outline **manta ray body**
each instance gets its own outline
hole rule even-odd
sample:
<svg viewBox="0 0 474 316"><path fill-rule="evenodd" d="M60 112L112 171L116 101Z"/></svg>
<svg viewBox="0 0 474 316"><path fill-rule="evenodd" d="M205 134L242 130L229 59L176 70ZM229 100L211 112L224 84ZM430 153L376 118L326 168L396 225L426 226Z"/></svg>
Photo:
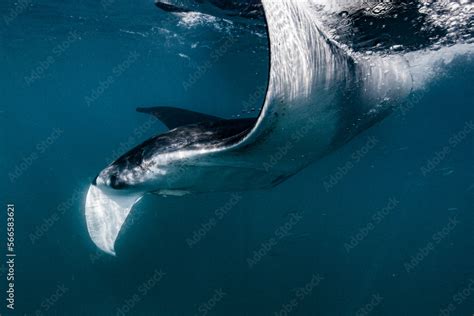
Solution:
<svg viewBox="0 0 474 316"><path fill-rule="evenodd" d="M268 30L270 61L268 84L262 110L257 119L225 119L190 111L167 107L139 108L138 111L154 115L169 127L169 131L151 138L125 154L101 171L90 186L86 197L85 213L89 234L96 245L105 252L115 254L114 245L121 228L134 204L146 194L177 195L222 191L238 191L271 188L342 145L386 116L396 106L405 100L410 93L421 87L419 76L413 62L418 57L405 54L374 54L361 58L350 53L326 34L323 26L317 18L317 0L250 1L245 7L234 1L175 1L157 2L157 6L166 11L180 14L197 10L206 13L242 18L264 19ZM360 11L352 5L341 6L339 1L333 1L334 12L345 12L352 15Z"/></svg>

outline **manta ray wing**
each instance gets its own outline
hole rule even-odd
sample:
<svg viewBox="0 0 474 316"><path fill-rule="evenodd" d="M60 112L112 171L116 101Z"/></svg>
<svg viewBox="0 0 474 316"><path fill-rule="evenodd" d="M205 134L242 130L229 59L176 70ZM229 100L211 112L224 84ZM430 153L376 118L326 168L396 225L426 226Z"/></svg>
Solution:
<svg viewBox="0 0 474 316"><path fill-rule="evenodd" d="M262 0L268 30L270 62L268 83L264 103L257 121L223 120L193 112L164 108L140 110L157 116L171 128L180 125L205 120L207 124L205 129L200 129L196 126L176 128L162 137L157 136L145 142L120 158L118 166L113 164L102 171L104 178L96 185L103 185L104 189L92 184L87 195L86 206L86 220L91 237L98 247L114 255L114 243L126 218L134 204L147 192L185 193L259 189L271 187L283 181L326 154L334 150L386 116L395 106L400 104L414 90L423 88L423 84L433 79L426 70L438 62L443 53L428 51L361 56L355 56L327 36L318 18L316 3L335 3L339 1L301 0ZM115 167L125 172L132 181L119 180L111 171ZM106 185L119 189L125 187L131 190L123 192L108 190ZM134 178L136 171L142 178L149 179L147 190L143 180ZM153 162L151 169L146 165ZM473 52L470 45L467 50ZM237 122L242 127L236 128Z"/></svg>
<svg viewBox="0 0 474 316"><path fill-rule="evenodd" d="M182 157L186 157L187 168L192 167L195 174L202 174L202 170L216 170L214 178L237 174L247 182L242 188L253 186L260 188L274 186L298 171L327 151L341 130L346 130L346 126L341 125L341 91L357 81L352 59L327 40L320 31L310 12L310 2L303 0L296 1L286 0L262 0L268 28L270 63L268 85L263 107L253 128L246 129L245 135L239 136L239 141L184 153L177 153ZM87 195L86 206L86 218L90 236L99 248L110 254L115 254L114 245L122 226L132 207L147 192L128 194L103 190L92 184ZM137 111L155 115L170 128L201 121L215 122L223 119L186 110L164 107L140 108ZM276 171L266 170L264 164L275 151L289 141L293 142L291 149L272 166ZM204 192L206 188L196 188L195 192ZM356 105L348 103L344 105L350 109ZM234 166L225 162L230 160L234 160Z"/></svg>

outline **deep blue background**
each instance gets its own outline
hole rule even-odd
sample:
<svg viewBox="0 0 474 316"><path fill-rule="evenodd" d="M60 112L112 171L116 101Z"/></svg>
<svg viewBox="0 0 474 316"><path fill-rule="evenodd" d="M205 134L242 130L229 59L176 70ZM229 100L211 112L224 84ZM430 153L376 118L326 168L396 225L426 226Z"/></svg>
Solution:
<svg viewBox="0 0 474 316"><path fill-rule="evenodd" d="M229 201L231 193L164 198L148 196L137 205L117 243L118 257L102 255L89 239L83 213L84 198L91 178L120 153L164 129L157 121L140 135L134 131L151 119L134 111L137 106L169 105L182 107L224 117L255 114L241 113L247 99L265 83L268 63L263 29L243 30L241 26L218 22L189 27L157 10L149 0L130 3L118 0L107 6L89 1L63 3L51 0L32 3L7 25L3 21L0 30L0 139L0 171L4 178L0 187L2 205L14 202L16 207L16 315L114 315L134 295L139 294L139 302L133 306L130 315L204 315L202 306L220 289L226 294L208 315L272 315L297 296L294 289L305 285L317 274L324 278L292 311L291 315L353 315L376 295L383 298L370 315L437 315L452 302L457 308L451 315L470 315L474 313L474 293L458 305L452 296L467 286L474 275L474 133L469 134L430 174L423 176L420 170L474 115L472 84L474 76L472 60L456 59L407 113L397 112L338 151L319 161L273 190L241 193L241 201L192 249L185 241L222 206ZM365 144L370 136L376 137L378 144L328 193L322 184L358 150ZM303 213L303 219L252 268L245 261L297 212ZM410 273L405 270L404 264L455 216L460 222ZM134 50L141 56L89 107L84 100ZM370 222L373 215L387 204L391 196L400 202L350 253L343 245ZM236 39L224 55L187 90L182 82L210 60L209 54L230 39ZM40 78L29 85L24 79L49 56L56 58ZM138 287L150 278L157 268L167 275L144 296ZM9 175L24 159L35 153L39 155L19 177L10 182ZM53 49L65 41L72 30L81 36L59 55ZM0 312L9 316L4 300L6 285L4 272L0 272ZM56 127L64 132L43 152L36 147L51 135ZM41 224L51 220L44 234L32 243L32 236ZM54 304L47 303L59 286L68 289ZM10 0L0 4L2 15L14 7ZM0 232L5 235L5 213L1 211Z"/></svg>

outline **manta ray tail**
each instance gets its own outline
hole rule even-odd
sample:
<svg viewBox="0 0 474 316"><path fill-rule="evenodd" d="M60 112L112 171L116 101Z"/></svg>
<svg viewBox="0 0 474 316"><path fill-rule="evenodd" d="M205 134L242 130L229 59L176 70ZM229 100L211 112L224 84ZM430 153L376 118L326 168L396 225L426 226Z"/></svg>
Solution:
<svg viewBox="0 0 474 316"><path fill-rule="evenodd" d="M142 196L141 194L117 195L107 193L96 186L92 184L89 188L86 199L85 212L87 227L91 238L98 248L111 255L115 255L114 245L123 224L134 204L140 200Z"/></svg>

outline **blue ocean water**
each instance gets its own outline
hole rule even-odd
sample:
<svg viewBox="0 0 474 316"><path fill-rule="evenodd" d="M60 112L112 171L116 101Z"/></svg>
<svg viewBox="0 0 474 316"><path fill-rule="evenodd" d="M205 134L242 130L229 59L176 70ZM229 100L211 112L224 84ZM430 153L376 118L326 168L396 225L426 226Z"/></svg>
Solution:
<svg viewBox="0 0 474 316"><path fill-rule="evenodd" d="M0 223L2 258L6 252L7 204L15 204L15 311L7 309L7 257L0 266L1 315L450 315L470 315L474 313L474 235L474 151L473 62L466 57L455 58L437 80L405 106L334 153L327 156L272 190L168 197L146 196L134 209L118 239L116 258L100 252L90 240L84 217L84 199L91 180L108 163L146 139L166 130L162 124L134 110L139 106L177 106L227 118L257 116L268 74L268 51L265 29L215 20L180 19L157 10L150 1L126 2L121 0L64 2L50 1L1 2L0 55L2 66L0 90L2 209ZM212 55L216 47L223 47L218 56Z"/></svg>

